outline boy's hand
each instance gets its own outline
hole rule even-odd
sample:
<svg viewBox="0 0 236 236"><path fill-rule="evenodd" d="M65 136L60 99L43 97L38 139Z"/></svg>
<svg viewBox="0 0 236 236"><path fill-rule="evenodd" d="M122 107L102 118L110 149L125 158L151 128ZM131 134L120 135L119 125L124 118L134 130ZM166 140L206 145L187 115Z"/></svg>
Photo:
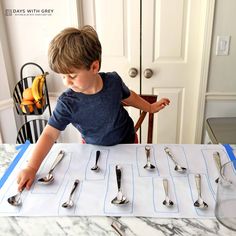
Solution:
<svg viewBox="0 0 236 236"><path fill-rule="evenodd" d="M165 108L165 106L169 105L170 101L168 98L163 98L158 101L152 104L151 105L151 111L149 112L154 113L158 112L164 108Z"/></svg>
<svg viewBox="0 0 236 236"><path fill-rule="evenodd" d="M25 188L24 187L29 190L35 178L36 172L37 172L34 168L28 167L24 168L26 169L21 170L20 174L19 172L17 183L18 183L18 191L22 192L21 191Z"/></svg>

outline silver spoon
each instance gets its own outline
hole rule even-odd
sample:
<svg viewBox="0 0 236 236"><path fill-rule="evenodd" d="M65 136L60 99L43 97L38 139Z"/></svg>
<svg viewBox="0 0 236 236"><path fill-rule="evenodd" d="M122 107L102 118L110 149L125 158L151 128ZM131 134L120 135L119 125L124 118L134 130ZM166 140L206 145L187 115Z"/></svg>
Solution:
<svg viewBox="0 0 236 236"><path fill-rule="evenodd" d="M154 170L155 168L155 167L152 163L151 165L150 156L150 152L151 148L148 144L147 146L146 144L145 149L146 154L147 162L144 167L144 169L149 170Z"/></svg>
<svg viewBox="0 0 236 236"><path fill-rule="evenodd" d="M223 180L224 180L224 184L232 184L232 181L228 179L226 178L228 177L225 177L224 173L221 173L222 163L221 165L221 160L219 152L214 152L213 155L214 160L219 173L219 175L220 173ZM214 181L217 183L218 183L220 179L219 177Z"/></svg>
<svg viewBox="0 0 236 236"><path fill-rule="evenodd" d="M175 159L174 156L169 147L165 147L164 150L166 153L168 155L175 165L175 166L174 170L180 173L184 173L188 170L184 167L181 167Z"/></svg>
<svg viewBox="0 0 236 236"><path fill-rule="evenodd" d="M222 168L221 160L219 152L214 152L213 155L214 160L218 171L220 175L221 166ZM215 182L218 183L219 181L219 176L216 180L215 178Z"/></svg>
<svg viewBox="0 0 236 236"><path fill-rule="evenodd" d="M117 196L110 202L113 204L121 205L122 204L127 204L129 201L123 194L121 190L121 169L119 165L116 165L116 173L117 183L118 191Z"/></svg>
<svg viewBox="0 0 236 236"><path fill-rule="evenodd" d="M205 202L204 201L201 195L201 176L200 174L196 174L195 177L196 186L198 194L198 199L194 202L194 206L201 209L204 209L208 207L208 204Z"/></svg>
<svg viewBox="0 0 236 236"><path fill-rule="evenodd" d="M90 169L93 171L98 172L100 169L98 165L97 165L100 155L100 151L98 151L100 150L96 151L96 156L95 165Z"/></svg>
<svg viewBox="0 0 236 236"><path fill-rule="evenodd" d="M174 202L170 200L168 192L168 181L167 179L163 179L163 185L165 193L165 200L163 201L163 205L168 206L166 207L170 207L174 205Z"/></svg>
<svg viewBox="0 0 236 236"><path fill-rule="evenodd" d="M14 206L20 206L22 203L21 194L23 190L21 191L20 191L16 194L12 196L7 199L8 203Z"/></svg>
<svg viewBox="0 0 236 236"><path fill-rule="evenodd" d="M54 180L53 174L52 174L55 168L60 162L63 159L65 152L61 150L58 154L49 171L47 175L43 177L38 179L38 182L44 184L49 184L53 182Z"/></svg>
<svg viewBox="0 0 236 236"><path fill-rule="evenodd" d="M72 199L74 193L76 189L79 184L79 180L77 178L74 183L73 187L69 196L69 197L68 201L64 202L62 205L62 207L66 208L70 208L73 207L74 203Z"/></svg>

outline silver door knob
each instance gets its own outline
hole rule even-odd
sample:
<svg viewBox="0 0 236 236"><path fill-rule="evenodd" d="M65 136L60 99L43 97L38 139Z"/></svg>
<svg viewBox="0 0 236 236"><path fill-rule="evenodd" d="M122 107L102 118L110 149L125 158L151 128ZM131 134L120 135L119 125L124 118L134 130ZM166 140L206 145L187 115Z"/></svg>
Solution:
<svg viewBox="0 0 236 236"><path fill-rule="evenodd" d="M153 73L153 71L151 69L147 68L146 70L145 68L143 75L144 73L144 77L148 79L152 77Z"/></svg>
<svg viewBox="0 0 236 236"><path fill-rule="evenodd" d="M130 68L128 74L129 72L129 76L133 78L137 76L138 72L139 71L135 68Z"/></svg>

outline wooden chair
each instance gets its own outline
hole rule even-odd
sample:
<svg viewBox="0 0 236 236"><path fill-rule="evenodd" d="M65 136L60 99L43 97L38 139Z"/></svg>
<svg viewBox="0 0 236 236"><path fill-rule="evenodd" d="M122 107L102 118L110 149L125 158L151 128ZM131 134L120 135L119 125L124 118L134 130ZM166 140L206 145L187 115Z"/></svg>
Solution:
<svg viewBox="0 0 236 236"><path fill-rule="evenodd" d="M152 143L153 141L153 131L154 117L154 113L148 113L148 129L147 139L147 143ZM135 131L137 132L141 126L147 114L147 112L143 111L140 111L140 116L138 120L135 125ZM140 95L142 98L152 104L153 103L157 101L157 95ZM124 106L128 106L127 105L123 103Z"/></svg>
<svg viewBox="0 0 236 236"><path fill-rule="evenodd" d="M32 143L36 143L46 125L47 125L48 120L44 119L35 119L27 122L19 129L17 136L16 143L20 144L25 143L26 140L29 140L31 144Z"/></svg>

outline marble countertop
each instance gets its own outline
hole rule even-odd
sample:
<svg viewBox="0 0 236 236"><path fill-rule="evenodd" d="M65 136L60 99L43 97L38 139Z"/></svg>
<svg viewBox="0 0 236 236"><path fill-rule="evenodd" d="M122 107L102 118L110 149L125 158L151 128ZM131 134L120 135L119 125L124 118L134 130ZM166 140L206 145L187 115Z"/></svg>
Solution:
<svg viewBox="0 0 236 236"><path fill-rule="evenodd" d="M63 235L119 235L111 226L112 222L116 226L127 236L131 235L135 236L148 235L150 236L155 235L208 235L219 235L226 236L236 235L235 231L232 231L222 225L215 219L178 219L172 218L168 219L140 217L76 217L71 217L0 217L0 224L1 226L0 235L19 235L23 236L40 235L49 235L47 236ZM15 145L5 144L0 144L0 177L2 175L17 152L15 149Z"/></svg>

